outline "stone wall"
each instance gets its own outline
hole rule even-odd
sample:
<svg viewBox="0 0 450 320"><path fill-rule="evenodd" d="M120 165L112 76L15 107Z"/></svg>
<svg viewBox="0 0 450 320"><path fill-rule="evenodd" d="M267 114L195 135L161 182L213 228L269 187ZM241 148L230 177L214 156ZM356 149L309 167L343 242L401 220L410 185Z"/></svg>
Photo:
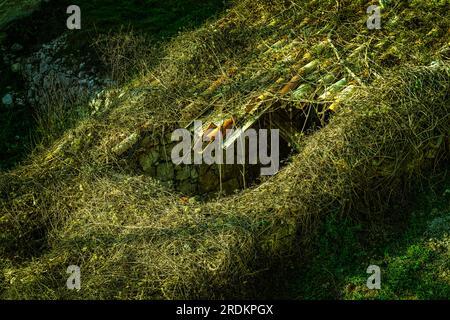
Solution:
<svg viewBox="0 0 450 320"><path fill-rule="evenodd" d="M255 170L255 166L231 165L209 165L203 164L177 165L172 162L171 157L172 148L177 144L170 140L170 135L160 136L152 135L146 135L140 143L138 160L141 167L144 172L149 175L156 178L164 184L186 195L205 194L221 191L226 194L232 193L236 190L243 189L246 184L253 180L252 177Z"/></svg>

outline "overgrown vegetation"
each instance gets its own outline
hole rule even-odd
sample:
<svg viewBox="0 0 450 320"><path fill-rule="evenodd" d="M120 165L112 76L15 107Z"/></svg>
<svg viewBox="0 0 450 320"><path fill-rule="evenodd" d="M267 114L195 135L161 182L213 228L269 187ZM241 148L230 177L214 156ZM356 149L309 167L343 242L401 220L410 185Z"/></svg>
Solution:
<svg viewBox="0 0 450 320"><path fill-rule="evenodd" d="M67 130L51 147L33 154L28 163L0 175L0 251L1 261L0 293L3 298L48 299L90 299L262 298L270 296L279 276L272 273L283 265L291 265L294 257L302 256L310 263L299 278L304 288L280 288L300 298L448 298L448 250L445 233L439 233L431 242L418 236L425 220L407 215L412 186L428 181L431 174L442 175L449 160L449 87L450 79L448 2L399 1L384 10L385 29L373 34L365 26L367 1L241 1L214 21L176 36L162 47L156 63L138 50L126 51L114 37L109 44L131 56L124 59L103 55L121 81L121 85L108 91L107 98L73 129ZM117 157L111 149L133 133L141 136L156 131L167 132L200 116L205 109L224 117L241 113L246 103L268 92L281 107L297 106L325 114L322 126L306 131L298 139L296 153L277 175L237 194L202 202L195 198L187 199L143 173L138 166L135 148ZM320 70L301 80L315 85L315 91L306 99L279 95L273 89L287 83L304 64L319 59ZM330 86L321 80L331 74L336 80L346 77L356 88L332 114L316 98ZM367 259L387 266L386 287L376 295L363 289ZM82 272L82 291L74 292L65 289L66 267L73 264L80 265ZM397 230L405 230L403 242L392 245L382 242ZM124 72L129 61L142 68L131 76ZM373 241L382 243L381 250L368 246ZM432 219L447 219L445 212ZM327 278L321 270L327 270L334 275ZM318 280L322 289L312 287ZM419 280L411 277L420 272ZM411 244L409 237L419 240ZM434 10L422 10L430 5Z"/></svg>
<svg viewBox="0 0 450 320"><path fill-rule="evenodd" d="M25 16L33 12L36 8L40 4L41 0L26 0L22 1L6 0L2 0L0 3L0 30L7 24L12 21Z"/></svg>
<svg viewBox="0 0 450 320"><path fill-rule="evenodd" d="M92 1L53 1L48 3L44 1L15 1L3 0L0 4L0 44L9 48L19 41L24 48L23 55L26 56L41 45L50 41L67 31L66 24L66 9L69 5L76 4L82 8L82 29L68 34L68 47L59 53L62 57L80 59L88 66L94 66L121 83L140 73L158 60L158 50L162 44L181 31L193 29L225 8L228 2L219 0L199 1L157 1L153 0L139 1L112 1L108 0ZM30 105L7 108L0 104L0 169L6 169L15 166L35 148L46 148L50 142L61 136L64 130L72 127L83 118L87 110L85 100L81 98L63 106L61 102L65 93L59 88L50 88L48 94L49 100L47 105L35 110ZM13 90L23 90L23 79L11 71L11 65L5 64L0 59L0 98Z"/></svg>
<svg viewBox="0 0 450 320"><path fill-rule="evenodd" d="M371 235L371 221L364 221L348 218L340 219L337 213L327 218L314 244L314 257L307 267L301 268L290 278L289 295L302 299L447 299L450 295L450 280L448 276L448 243L450 207L450 187L448 172L441 177L433 177L437 185L416 187L414 193L416 200L411 199L407 207L399 206L391 213L395 216L381 224L383 230ZM366 286L367 277L366 270L371 263L382 267L382 290L369 290Z"/></svg>

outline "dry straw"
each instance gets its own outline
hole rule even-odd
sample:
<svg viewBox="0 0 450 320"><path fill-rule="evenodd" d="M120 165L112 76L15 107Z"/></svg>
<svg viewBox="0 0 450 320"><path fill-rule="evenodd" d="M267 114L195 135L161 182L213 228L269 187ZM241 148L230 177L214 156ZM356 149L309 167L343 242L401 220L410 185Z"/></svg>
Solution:
<svg viewBox="0 0 450 320"><path fill-rule="evenodd" d="M306 254L311 240L324 216L336 211L367 219L384 219L392 205L406 197L410 186L416 181L426 179L429 172L448 160L450 127L449 111L449 64L444 62L428 67L412 67L402 63L387 72L384 63L400 60L410 51L410 43L424 36L429 22L413 33L403 25L396 26L401 43L383 35L369 36L358 15L366 1L242 1L214 24L181 35L167 45L158 64L145 64L127 57L110 62L142 68L139 77L110 92L108 106L68 131L48 149L34 153L26 163L9 172L0 173L0 291L2 298L147 299L258 297L260 284L267 284L268 272L294 254ZM156 130L167 132L184 121L190 121L206 109L226 113L228 108L239 108L252 99L268 92L281 76L291 79L293 68L277 64L285 56L277 44L283 36L300 39L291 51L294 65L308 58L324 58L333 68L337 54L314 45L326 40L331 31L334 35L332 40L341 60L353 48L360 48L355 59L344 62L347 68L367 82L341 101L338 111L324 128L298 140L299 150L277 175L236 195L204 202L188 201L150 177L142 175L133 149L118 155L112 151L117 144L134 134L148 134ZM82 274L82 291L73 293L65 288L67 265L80 265ZM228 77L217 95L202 95L215 80ZM430 60L430 56L418 54L430 44L412 55L415 64ZM124 65L117 65L114 72L123 82ZM402 14L407 17L411 10L406 2L401 2ZM141 47L134 44L132 49L120 47L115 51L121 54ZM429 42L441 49L445 36ZM112 46L120 44L119 38L112 38ZM337 73L338 80L349 75ZM232 76L227 70L240 70Z"/></svg>

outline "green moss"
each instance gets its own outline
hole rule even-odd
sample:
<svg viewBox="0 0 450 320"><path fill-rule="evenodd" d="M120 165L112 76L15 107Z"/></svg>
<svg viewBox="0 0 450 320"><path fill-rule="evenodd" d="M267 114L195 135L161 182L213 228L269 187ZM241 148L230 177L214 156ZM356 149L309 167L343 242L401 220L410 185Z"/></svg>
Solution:
<svg viewBox="0 0 450 320"><path fill-rule="evenodd" d="M0 30L9 23L17 19L28 15L38 8L38 7L42 0L2 0L0 3Z"/></svg>
<svg viewBox="0 0 450 320"><path fill-rule="evenodd" d="M159 39L172 36L181 30L196 27L215 14L222 10L227 1L215 0L198 1L194 0L188 0L184 1L176 0L168 0L164 1L152 0L138 0L132 1L118 0L99 0L95 1L78 0L69 3L77 5L81 8L82 16L82 33L86 34L93 31L100 32L105 32L118 31L122 27L130 27L137 32L142 32L149 36Z"/></svg>
<svg viewBox="0 0 450 320"><path fill-rule="evenodd" d="M305 269L301 269L301 276L293 281L291 297L306 299L418 299L450 299L450 241L444 225L440 224L439 233L435 227L437 223L450 220L450 203L449 199L450 179L443 185L436 194L430 189L424 194L418 190L411 217L405 208L402 215L407 222L405 226L400 225L373 242L367 242L367 228L345 219L337 220L335 216L329 217L320 233L312 263ZM369 290L366 285L369 275L365 271L371 263L381 267L381 290Z"/></svg>

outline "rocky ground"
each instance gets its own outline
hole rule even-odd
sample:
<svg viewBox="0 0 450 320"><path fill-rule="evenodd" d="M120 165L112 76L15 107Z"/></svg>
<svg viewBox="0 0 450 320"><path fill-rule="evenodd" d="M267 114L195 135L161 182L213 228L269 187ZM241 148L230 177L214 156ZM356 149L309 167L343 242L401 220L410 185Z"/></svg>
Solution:
<svg viewBox="0 0 450 320"><path fill-rule="evenodd" d="M1 166L6 168L13 165L22 159L27 150L33 147L32 139L39 143L40 138L35 135L33 128L36 124L36 119L44 115L48 110L56 105L68 109L72 106L85 103L93 98L106 87L110 86L114 82L104 75L92 61L93 51L83 52L79 49L73 50L68 43L68 33L66 32L52 40L44 43L32 46L20 41L9 43L5 41L0 47L0 110L2 126L4 130L0 130L1 146L0 156L3 160ZM9 127L16 130L5 129Z"/></svg>
<svg viewBox="0 0 450 320"><path fill-rule="evenodd" d="M23 81L23 88L10 88L10 91L2 97L2 102L6 107L21 106L28 104L32 106L45 104L49 100L48 93L60 88L64 90L67 103L77 97L84 97L88 98L92 97L100 91L106 86L112 83L112 80L104 78L97 74L97 67L87 67L82 56L76 57L72 54L67 57L60 55L60 51L67 48L66 35L64 35L46 44L42 45L41 49L28 56L22 56L21 52L23 48L22 44L16 43L9 49L4 47L1 48L4 65L11 69L3 72L10 71L16 77Z"/></svg>

